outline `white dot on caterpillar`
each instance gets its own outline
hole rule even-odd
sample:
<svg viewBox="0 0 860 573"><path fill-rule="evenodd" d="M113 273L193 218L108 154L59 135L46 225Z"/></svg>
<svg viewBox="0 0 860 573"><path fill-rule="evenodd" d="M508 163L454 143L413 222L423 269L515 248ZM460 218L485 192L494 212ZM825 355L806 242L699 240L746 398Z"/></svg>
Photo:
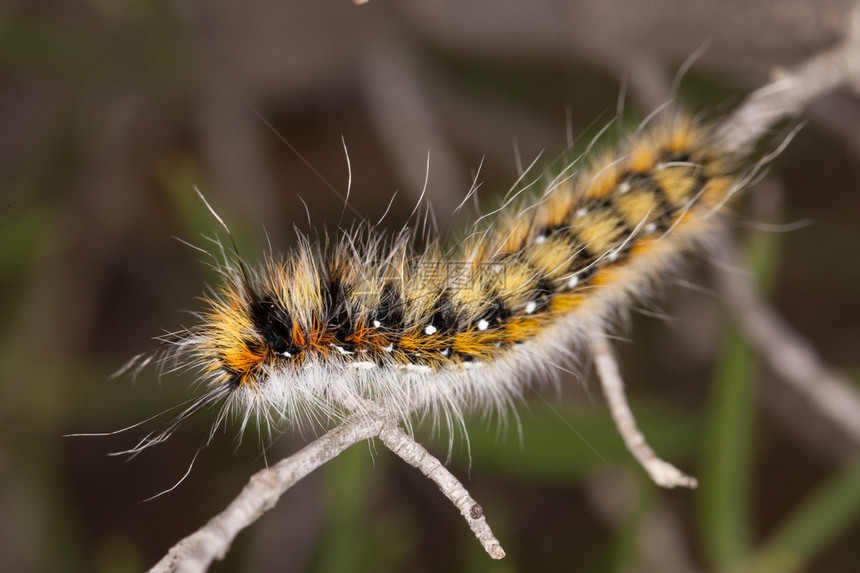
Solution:
<svg viewBox="0 0 860 573"><path fill-rule="evenodd" d="M392 352L394 347L393 344L388 344L390 345L384 346L383 345L382 350L388 353Z"/></svg>
<svg viewBox="0 0 860 573"><path fill-rule="evenodd" d="M618 190L619 194L622 194L626 193L630 190L631 186L629 182L625 181L624 181L619 185Z"/></svg>
<svg viewBox="0 0 860 573"><path fill-rule="evenodd" d="M477 324L478 329L482 331L486 330L489 326L489 322L485 319L481 319Z"/></svg>
<svg viewBox="0 0 860 573"><path fill-rule="evenodd" d="M528 315L532 313L536 310L537 306L537 305L535 301L530 301L526 304L525 311Z"/></svg>
<svg viewBox="0 0 860 573"><path fill-rule="evenodd" d="M293 356L292 354L287 351L282 351L284 352L276 353L277 354L288 358L292 358Z"/></svg>
<svg viewBox="0 0 860 573"><path fill-rule="evenodd" d="M425 327L424 331L427 335L431 335L436 333L437 332L437 328L431 324Z"/></svg>
<svg viewBox="0 0 860 573"><path fill-rule="evenodd" d="M579 282L579 278L578 275L573 275L568 279L567 283L567 287L569 288L573 288L577 286Z"/></svg>
<svg viewBox="0 0 860 573"><path fill-rule="evenodd" d="M535 236L533 243L537 244L541 244L546 241L546 235L542 234Z"/></svg>
<svg viewBox="0 0 860 573"><path fill-rule="evenodd" d="M584 208L581 208L576 211L576 216L577 218L581 218L585 217L588 213L588 209Z"/></svg>
<svg viewBox="0 0 860 573"><path fill-rule="evenodd" d="M618 260L619 257L618 250L610 252L607 256L607 258L610 262L614 262Z"/></svg>
<svg viewBox="0 0 860 573"><path fill-rule="evenodd" d="M652 233L657 230L655 229L657 228L656 224L652 222L653 223L648 223L644 228L645 233Z"/></svg>
<svg viewBox="0 0 860 573"><path fill-rule="evenodd" d="M377 320L373 320L373 322L372 323L375 328L379 328L381 326L381 322Z"/></svg>
<svg viewBox="0 0 860 573"><path fill-rule="evenodd" d="M450 348L445 348L444 350L440 351L440 354L444 357L448 357L450 353Z"/></svg>
<svg viewBox="0 0 860 573"><path fill-rule="evenodd" d="M354 353L349 351L348 351L341 347L332 343L331 346L337 350L341 355L350 355Z"/></svg>

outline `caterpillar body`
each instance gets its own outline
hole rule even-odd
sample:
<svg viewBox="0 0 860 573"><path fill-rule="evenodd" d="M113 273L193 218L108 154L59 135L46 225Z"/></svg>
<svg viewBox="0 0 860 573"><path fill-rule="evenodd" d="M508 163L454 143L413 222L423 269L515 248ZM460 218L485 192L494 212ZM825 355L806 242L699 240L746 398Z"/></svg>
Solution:
<svg viewBox="0 0 860 573"><path fill-rule="evenodd" d="M207 388L162 435L142 442L140 448L165 438L180 420L209 404L223 403L216 426L233 410L245 424L254 417L270 424L336 418L369 402L402 420L417 412L450 427L461 422L465 408L504 412L523 391L529 379L550 377L595 328L602 328L673 265L680 253L709 236L721 207L751 178L737 158L715 146L711 130L684 115L641 130L615 155L607 155L576 172L576 162L554 177L510 193L498 210L477 220L471 233L446 252L437 242L424 250L415 246L414 233L406 230L390 238L369 227L318 243L304 237L289 256L269 255L256 270L227 255L218 266L224 280L205 301L199 324L168 336L169 354L180 366L197 369Z"/></svg>

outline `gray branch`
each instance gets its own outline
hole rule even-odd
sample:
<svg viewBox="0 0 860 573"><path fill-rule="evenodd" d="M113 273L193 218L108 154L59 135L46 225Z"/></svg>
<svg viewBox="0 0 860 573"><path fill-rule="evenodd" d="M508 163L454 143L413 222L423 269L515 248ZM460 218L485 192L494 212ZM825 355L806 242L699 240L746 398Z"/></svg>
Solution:
<svg viewBox="0 0 860 573"><path fill-rule="evenodd" d="M796 115L816 99L833 91L847 83L856 83L860 77L860 2L848 14L845 40L833 49L813 57L791 71L779 70L774 73L775 81L751 93L741 106L722 123L716 133L718 143L727 150L743 151L755 143L777 122Z"/></svg>
<svg viewBox="0 0 860 573"><path fill-rule="evenodd" d="M604 334L593 329L589 334L590 343L597 373L614 422L628 449L644 468L655 483L661 487L672 488L678 486L692 488L697 487L697 480L680 471L676 467L661 459L648 444L638 426L631 410L624 391L624 384L610 346Z"/></svg>
<svg viewBox="0 0 860 573"><path fill-rule="evenodd" d="M252 476L249 482L227 508L194 533L179 542L151 569L149 573L195 573L205 571L214 559L223 559L237 534L274 506L283 493L304 477L354 444L378 435L383 425L382 421L359 415L354 415L347 418L344 422L298 452L269 468L261 470Z"/></svg>
<svg viewBox="0 0 860 573"><path fill-rule="evenodd" d="M505 553L483 516L483 510L454 475L445 468L442 463L401 429L393 419L369 402L357 406L358 413L353 414L339 425L298 452L275 465L257 472L230 505L201 528L178 543L151 569L149 573L198 573L206 571L214 559L223 559L238 533L253 523L264 513L273 508L282 495L299 480L358 442L377 436L394 453L432 480L461 513L479 541L493 559L502 559Z"/></svg>
<svg viewBox="0 0 860 573"><path fill-rule="evenodd" d="M773 371L778 374L781 380L805 397L806 401L842 431L860 449L860 395L849 381L823 364L810 344L791 328L758 294L749 277L744 274L727 272L723 269L717 269L715 276L727 307L751 343ZM728 239L720 242L719 260L742 269L740 258Z"/></svg>

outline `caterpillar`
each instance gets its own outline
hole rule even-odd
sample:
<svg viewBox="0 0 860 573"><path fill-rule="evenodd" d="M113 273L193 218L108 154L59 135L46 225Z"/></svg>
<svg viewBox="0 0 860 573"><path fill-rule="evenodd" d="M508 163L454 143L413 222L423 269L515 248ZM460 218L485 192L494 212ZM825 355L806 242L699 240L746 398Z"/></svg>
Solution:
<svg viewBox="0 0 860 573"><path fill-rule="evenodd" d="M605 328L638 297L646 296L686 250L707 241L726 203L752 179L760 166L746 167L742 158L715 145L713 128L682 114L641 127L615 150L583 165L574 161L554 176L542 175L530 184L513 187L497 209L479 218L466 235L447 248L438 240L423 248L410 228L389 236L366 224L333 238L300 237L298 246L286 256L269 253L257 268L235 256L223 254L217 265L222 281L204 300L198 324L166 336L167 355L178 367L196 369L205 389L164 432L141 441L136 451L163 440L184 419L210 404L222 404L213 429L235 411L244 429L252 418L271 426L337 418L370 403L405 421L415 414L451 428L462 423L464 410L506 412L532 380L551 379L557 365L567 362L591 331Z"/></svg>

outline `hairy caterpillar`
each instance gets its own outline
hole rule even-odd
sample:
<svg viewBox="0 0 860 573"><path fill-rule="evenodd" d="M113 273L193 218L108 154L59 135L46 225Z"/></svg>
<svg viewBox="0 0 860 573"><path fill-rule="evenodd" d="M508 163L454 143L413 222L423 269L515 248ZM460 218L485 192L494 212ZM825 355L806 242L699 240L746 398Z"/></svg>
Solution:
<svg viewBox="0 0 860 573"><path fill-rule="evenodd" d="M554 178L544 177L513 189L495 211L478 219L467 236L448 249L435 242L424 250L416 247L415 233L407 229L394 236L385 236L369 225L319 243L306 238L286 257L270 254L257 269L225 254L219 266L223 281L205 302L197 325L165 337L169 349L167 359L198 371L207 389L162 433L142 441L133 452L166 438L181 420L210 404L222 403L215 427L233 410L240 416L242 429L254 417L270 425L339 417L370 402L402 420L416 412L450 428L462 422L464 408L505 411L533 377L545 378L579 346L588 332L601 329L666 272L681 252L707 238L726 202L756 174L758 168L744 169L741 159L715 145L712 130L686 116L677 116L640 130L616 152L585 165L569 164Z"/></svg>

